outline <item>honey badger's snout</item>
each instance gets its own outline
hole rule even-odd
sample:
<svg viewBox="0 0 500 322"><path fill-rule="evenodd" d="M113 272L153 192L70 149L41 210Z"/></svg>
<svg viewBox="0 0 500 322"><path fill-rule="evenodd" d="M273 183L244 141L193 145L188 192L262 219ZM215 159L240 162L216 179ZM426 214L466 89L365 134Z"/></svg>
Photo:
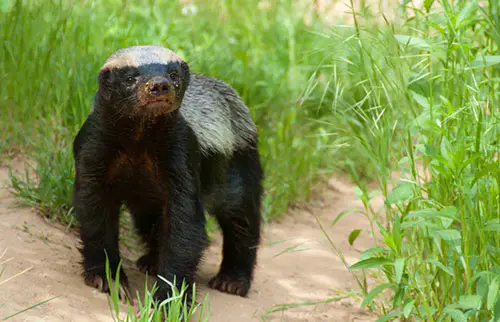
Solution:
<svg viewBox="0 0 500 322"><path fill-rule="evenodd" d="M145 89L149 95L153 98L161 98L167 95L171 90L172 85L169 80L169 79L166 78L161 76L156 76L158 77L154 77L145 84Z"/></svg>
<svg viewBox="0 0 500 322"><path fill-rule="evenodd" d="M180 104L180 100L177 98L175 85L173 81L165 76L155 75L145 81L138 89L139 106L148 110L154 110L155 114L168 113L178 108Z"/></svg>

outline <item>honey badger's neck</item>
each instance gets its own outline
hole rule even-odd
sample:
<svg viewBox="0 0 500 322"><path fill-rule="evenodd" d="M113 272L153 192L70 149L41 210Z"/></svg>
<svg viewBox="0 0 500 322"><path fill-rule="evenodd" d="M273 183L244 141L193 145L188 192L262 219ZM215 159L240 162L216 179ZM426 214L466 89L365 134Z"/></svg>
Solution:
<svg viewBox="0 0 500 322"><path fill-rule="evenodd" d="M111 142L118 143L123 146L131 144L140 144L144 141L158 136L172 128L178 123L180 114L178 109L168 113L162 113L155 115L149 113L124 115L116 112L117 106L104 102L95 104L95 113L97 122L100 124L99 128L104 139Z"/></svg>

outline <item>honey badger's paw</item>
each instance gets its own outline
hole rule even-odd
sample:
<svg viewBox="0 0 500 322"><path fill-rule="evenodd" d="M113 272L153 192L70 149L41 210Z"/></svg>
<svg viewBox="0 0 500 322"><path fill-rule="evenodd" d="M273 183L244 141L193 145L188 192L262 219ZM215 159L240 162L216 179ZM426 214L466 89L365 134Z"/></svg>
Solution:
<svg viewBox="0 0 500 322"><path fill-rule="evenodd" d="M156 276L157 274L157 256L150 253L148 253L139 258L136 263L137 268L143 273L146 274L146 273L150 276Z"/></svg>
<svg viewBox="0 0 500 322"><path fill-rule="evenodd" d="M84 278L85 284L96 289L101 292L106 293L110 293L109 285L107 279L105 275L104 276L96 272L84 272ZM120 283L118 293L120 300L126 304L127 300L133 303L133 298L130 291L128 284L128 280L125 274L122 271L120 274ZM111 279L111 284L112 282L114 286L115 281Z"/></svg>
<svg viewBox="0 0 500 322"><path fill-rule="evenodd" d="M214 289L231 294L238 295L244 297L247 295L250 287L250 282L248 278L235 277L230 274L220 272L209 281L209 286Z"/></svg>

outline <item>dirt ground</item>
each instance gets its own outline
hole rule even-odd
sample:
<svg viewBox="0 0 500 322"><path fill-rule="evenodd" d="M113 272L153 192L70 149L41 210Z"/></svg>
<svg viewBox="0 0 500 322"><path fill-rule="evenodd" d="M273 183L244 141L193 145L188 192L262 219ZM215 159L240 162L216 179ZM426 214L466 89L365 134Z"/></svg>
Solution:
<svg viewBox="0 0 500 322"><path fill-rule="evenodd" d="M364 216L352 214L344 217L332 228L328 227L336 215L346 209L361 208L361 202L355 198L351 183L341 178L332 178L328 189L313 203L306 208L292 210L280 220L263 228L263 242L258 253L258 264L253 285L247 298L224 294L207 288L208 279L217 272L221 256L221 236L217 234L207 251L197 277L198 301L208 292L210 304L210 321L256 321L263 320L262 314L276 304L325 300L345 293L356 288L355 281L331 247L317 224L315 216L323 223L332 239L343 252L350 265L358 260L359 251L373 245L366 233L362 233L352 248L346 240L353 229L367 229L369 224ZM56 297L47 303L18 315L8 321L112 321L106 295L97 292L84 284L81 277L80 256L76 248L78 240L74 233L65 232L64 228L47 222L31 209L18 207L6 187L8 176L6 168L0 168L0 266L6 266L0 280L0 319L45 300ZM351 298L338 300L331 303L299 307L266 315L264 321L374 321L375 317L359 309L359 301ZM124 266L134 289L143 290L144 277L133 264L140 254L129 253ZM381 206L381 201L376 199L374 207Z"/></svg>

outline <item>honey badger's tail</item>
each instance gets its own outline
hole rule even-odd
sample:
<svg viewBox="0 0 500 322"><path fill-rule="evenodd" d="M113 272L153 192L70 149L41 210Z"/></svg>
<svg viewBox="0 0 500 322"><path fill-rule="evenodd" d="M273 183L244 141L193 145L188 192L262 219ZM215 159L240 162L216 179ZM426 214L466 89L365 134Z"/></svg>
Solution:
<svg viewBox="0 0 500 322"><path fill-rule="evenodd" d="M196 135L198 139L203 154L216 153L221 153L227 156L232 155L234 151L245 149L256 142L257 131L248 109L244 103L234 90L224 82L204 75L192 73L190 83L187 89L180 109L181 113Z"/></svg>

